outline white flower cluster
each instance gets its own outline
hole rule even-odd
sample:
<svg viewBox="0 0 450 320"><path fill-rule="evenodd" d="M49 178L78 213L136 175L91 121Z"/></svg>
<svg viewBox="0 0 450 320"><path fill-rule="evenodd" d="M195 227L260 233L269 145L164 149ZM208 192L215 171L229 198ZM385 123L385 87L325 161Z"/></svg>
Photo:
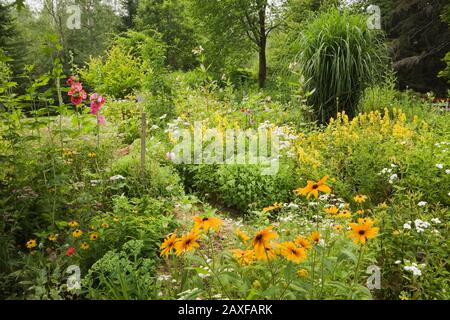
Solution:
<svg viewBox="0 0 450 320"><path fill-rule="evenodd" d="M415 228L418 233L423 233L425 230L426 229L430 227L430 223L426 221L423 221L419 219L414 220L414 224ZM409 230L413 229L412 228L411 224L413 223L410 221L409 221L403 225L403 228Z"/></svg>
<svg viewBox="0 0 450 320"><path fill-rule="evenodd" d="M417 205L420 207L423 207L427 205L427 202L425 201L420 201L420 203L419 201Z"/></svg>
<svg viewBox="0 0 450 320"><path fill-rule="evenodd" d="M445 147L444 148L446 147L444 146L450 146L450 142L442 141L444 142L441 142L435 143L435 146L439 148Z"/></svg>
<svg viewBox="0 0 450 320"><path fill-rule="evenodd" d="M441 223L441 220L438 218L432 218L431 221L432 223L439 224Z"/></svg>
<svg viewBox="0 0 450 320"><path fill-rule="evenodd" d="M391 163L390 168L384 168L377 174L380 175L389 176L388 181L391 185L392 184L397 180L398 180L398 175L395 173L393 173L393 169L397 167L397 165Z"/></svg>
<svg viewBox="0 0 450 320"><path fill-rule="evenodd" d="M115 175L111 177L108 179L111 181L126 180L124 179L126 178L121 175Z"/></svg>
<svg viewBox="0 0 450 320"><path fill-rule="evenodd" d="M157 280L160 281L169 281L171 279L171 275L167 274L168 275L164 274L162 274L158 276Z"/></svg>
<svg viewBox="0 0 450 320"><path fill-rule="evenodd" d="M297 209L300 207L296 204L291 202L287 204L284 204L284 207L291 209Z"/></svg>
<svg viewBox="0 0 450 320"><path fill-rule="evenodd" d="M439 163L435 165L437 166L436 167L441 170L444 169L444 164L440 163ZM446 169L445 172L446 174L450 174L450 169Z"/></svg>
<svg viewBox="0 0 450 320"><path fill-rule="evenodd" d="M423 221L419 219L416 219L414 222L416 229L416 231L419 233L423 233L429 226L430 228L430 223L426 221Z"/></svg>
<svg viewBox="0 0 450 320"><path fill-rule="evenodd" d="M278 220L281 222L286 223L291 221L296 217L292 214L290 213L286 216L278 216Z"/></svg>
<svg viewBox="0 0 450 320"><path fill-rule="evenodd" d="M422 270L425 266L425 264L421 264L419 265L415 263L413 263L410 265L404 266L404 270L412 272L414 276L421 276L422 274Z"/></svg>

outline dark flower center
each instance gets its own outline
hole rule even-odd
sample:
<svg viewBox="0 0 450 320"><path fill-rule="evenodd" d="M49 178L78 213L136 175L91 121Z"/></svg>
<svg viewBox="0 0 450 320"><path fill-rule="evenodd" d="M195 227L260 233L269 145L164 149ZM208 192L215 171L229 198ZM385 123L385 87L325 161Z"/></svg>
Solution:
<svg viewBox="0 0 450 320"><path fill-rule="evenodd" d="M359 235L364 235L365 234L365 230L359 230L358 234L359 232Z"/></svg>
<svg viewBox="0 0 450 320"><path fill-rule="evenodd" d="M204 222L210 220L208 219L210 218L206 217L201 220Z"/></svg>
<svg viewBox="0 0 450 320"><path fill-rule="evenodd" d="M256 241L261 241L263 237L260 233L259 236L258 234L255 238Z"/></svg>
<svg viewBox="0 0 450 320"><path fill-rule="evenodd" d="M318 184L314 184L312 187L314 189L316 189L320 186Z"/></svg>

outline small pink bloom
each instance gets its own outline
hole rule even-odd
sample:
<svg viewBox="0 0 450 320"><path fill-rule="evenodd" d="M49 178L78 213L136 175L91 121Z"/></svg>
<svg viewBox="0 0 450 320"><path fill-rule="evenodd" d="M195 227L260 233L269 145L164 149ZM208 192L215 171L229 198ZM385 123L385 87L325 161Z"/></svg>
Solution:
<svg viewBox="0 0 450 320"><path fill-rule="evenodd" d="M66 253L66 256L69 257L75 253L75 248L72 246L73 247L69 247Z"/></svg>
<svg viewBox="0 0 450 320"><path fill-rule="evenodd" d="M68 85L72 85L72 83L76 81L76 80L75 76L72 75L68 78L67 83Z"/></svg>
<svg viewBox="0 0 450 320"><path fill-rule="evenodd" d="M166 159L171 160L169 161L174 161L176 156L177 155L173 152L167 152L166 155Z"/></svg>
<svg viewBox="0 0 450 320"><path fill-rule="evenodd" d="M72 81L71 84L71 88L68 93L68 94L71 98L71 102L75 105L77 105L81 104L83 100L87 98L87 94L86 93L83 89L81 83Z"/></svg>
<svg viewBox="0 0 450 320"><path fill-rule="evenodd" d="M80 82L72 82L71 85L71 90L69 90L68 95L70 96L76 94L77 92L81 92L83 89L83 88Z"/></svg>
<svg viewBox="0 0 450 320"><path fill-rule="evenodd" d="M99 125L102 125L106 123L106 118L104 116L100 115L99 115L97 119Z"/></svg>
<svg viewBox="0 0 450 320"><path fill-rule="evenodd" d="M90 105L91 110L91 114L97 115L97 114L102 107L106 100L105 99L103 96L96 94L98 93L93 93L90 97L91 104Z"/></svg>

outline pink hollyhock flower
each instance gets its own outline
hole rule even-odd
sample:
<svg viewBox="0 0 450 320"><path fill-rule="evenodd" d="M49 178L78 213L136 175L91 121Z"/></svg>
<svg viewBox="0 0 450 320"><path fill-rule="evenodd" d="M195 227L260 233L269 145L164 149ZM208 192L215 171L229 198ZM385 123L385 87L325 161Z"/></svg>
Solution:
<svg viewBox="0 0 450 320"><path fill-rule="evenodd" d="M102 125L106 123L106 118L104 116L100 115L99 114L97 120L99 125Z"/></svg>
<svg viewBox="0 0 450 320"><path fill-rule="evenodd" d="M91 105L90 103L91 112L92 114L97 115L97 114L102 107L106 100L105 99L103 96L96 94L98 93L93 93L90 97Z"/></svg>
<svg viewBox="0 0 450 320"><path fill-rule="evenodd" d="M75 253L75 249L72 245L71 247L69 247L66 253L66 256L69 257Z"/></svg>
<svg viewBox="0 0 450 320"><path fill-rule="evenodd" d="M86 93L83 89L81 83L77 82L72 82L71 84L71 88L68 93L68 94L71 98L71 100L72 104L76 105L76 106L82 103L83 100L87 98L87 94Z"/></svg>
<svg viewBox="0 0 450 320"><path fill-rule="evenodd" d="M80 82L72 82L71 85L71 90L69 90L68 95L70 96L77 93L78 92L79 92L83 90L83 88Z"/></svg>
<svg viewBox="0 0 450 320"><path fill-rule="evenodd" d="M72 75L68 78L67 83L68 85L72 85L72 83L76 81L76 80L75 76Z"/></svg>
<svg viewBox="0 0 450 320"><path fill-rule="evenodd" d="M83 90L81 90L76 96L74 95L71 96L71 100L72 104L76 105L76 106L80 105L87 96L86 92Z"/></svg>

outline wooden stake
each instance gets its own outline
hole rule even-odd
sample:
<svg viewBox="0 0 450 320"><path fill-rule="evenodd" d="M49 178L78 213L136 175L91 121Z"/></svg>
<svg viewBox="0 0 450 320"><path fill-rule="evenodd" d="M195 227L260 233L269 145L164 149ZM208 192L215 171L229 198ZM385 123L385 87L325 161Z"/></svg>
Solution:
<svg viewBox="0 0 450 320"><path fill-rule="evenodd" d="M147 124L146 117L146 113L144 112L142 112L141 117L141 172L143 179L145 176L145 162L146 144L146 128Z"/></svg>

